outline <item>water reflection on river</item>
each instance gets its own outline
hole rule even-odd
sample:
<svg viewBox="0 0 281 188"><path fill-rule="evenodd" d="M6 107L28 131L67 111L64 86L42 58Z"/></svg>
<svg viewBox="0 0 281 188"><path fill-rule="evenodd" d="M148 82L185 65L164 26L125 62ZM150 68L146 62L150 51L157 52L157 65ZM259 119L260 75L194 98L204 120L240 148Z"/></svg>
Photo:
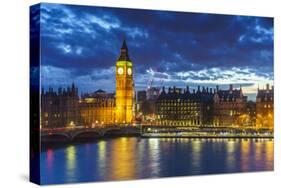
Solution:
<svg viewBox="0 0 281 188"><path fill-rule="evenodd" d="M248 171L264 171L273 170L273 141L264 139L258 140L250 139L246 140L242 139L199 139L177 138L155 139L157 138L145 139L139 139L135 137L122 137L118 138L106 139L91 143L76 144L72 144L60 147L50 147L41 152L41 180L43 184L48 184L72 182L118 180L148 178L204 174L215 173L247 172Z"/></svg>

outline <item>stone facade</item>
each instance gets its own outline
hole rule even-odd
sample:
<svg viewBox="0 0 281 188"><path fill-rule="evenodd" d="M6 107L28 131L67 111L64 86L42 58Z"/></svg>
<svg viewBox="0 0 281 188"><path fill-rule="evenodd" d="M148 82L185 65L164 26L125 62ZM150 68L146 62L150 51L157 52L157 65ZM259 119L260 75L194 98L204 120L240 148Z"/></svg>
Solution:
<svg viewBox="0 0 281 188"><path fill-rule="evenodd" d="M180 88L173 87L168 89L166 92L164 87L161 93L156 102L156 110L157 124L165 125L178 126L199 126L208 125L212 124L212 113L213 103L212 105L213 94L211 90L203 88L202 92L199 86L197 91L190 92L188 87L184 90Z"/></svg>
<svg viewBox="0 0 281 188"><path fill-rule="evenodd" d="M81 96L81 100L79 102L81 118L83 125L87 127L92 127L98 125L106 125L111 124L112 126L115 122L115 98L114 93L106 93L105 91L101 90L97 90L97 91L91 94L84 94Z"/></svg>
<svg viewBox="0 0 281 188"><path fill-rule="evenodd" d="M243 93L242 88L238 89L234 89L232 84L231 86L230 84L229 89L225 90L219 89L218 85L215 90L214 99L214 126L227 127L231 126L235 126L239 124L239 119L246 113L247 101L247 96L244 96Z"/></svg>
<svg viewBox="0 0 281 188"><path fill-rule="evenodd" d="M66 89L58 88L58 91L54 91L54 89L53 88L49 88L49 90L45 92L42 88L41 95L41 120L40 118L41 123L40 124L42 128L52 128L67 127L71 127L76 126L80 124L79 103L78 89L73 83L71 88L69 87Z"/></svg>
<svg viewBox="0 0 281 188"><path fill-rule="evenodd" d="M135 96L134 92L133 71L133 66L132 62L129 57L128 53L128 49L125 41L124 40L121 50L120 56L116 63L116 123L120 124L127 124L132 123L134 116L134 96Z"/></svg>
<svg viewBox="0 0 281 188"><path fill-rule="evenodd" d="M270 88L269 84L267 84L265 89L258 89L258 91L256 99L256 113L257 117L256 122L257 127L273 128L274 120L274 88L273 86Z"/></svg>

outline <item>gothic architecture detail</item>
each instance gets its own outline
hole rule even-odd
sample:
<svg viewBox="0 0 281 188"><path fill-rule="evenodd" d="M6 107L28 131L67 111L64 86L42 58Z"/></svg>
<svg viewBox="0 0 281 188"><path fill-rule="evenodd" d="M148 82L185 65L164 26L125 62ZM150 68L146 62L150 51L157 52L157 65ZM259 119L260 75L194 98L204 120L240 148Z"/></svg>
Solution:
<svg viewBox="0 0 281 188"><path fill-rule="evenodd" d="M225 126L225 127L237 125L240 117L240 119L246 113L247 105L247 96L243 95L242 87L239 88L241 89L234 89L232 84L230 84L229 89L224 90L220 89L217 85L214 96L214 125L217 126Z"/></svg>
<svg viewBox="0 0 281 188"><path fill-rule="evenodd" d="M256 123L258 127L264 127L273 128L274 120L274 112L273 114L274 108L274 88L272 85L271 89L269 84L267 84L265 89L259 89L258 87L258 91L256 99L256 110L257 118Z"/></svg>
<svg viewBox="0 0 281 188"><path fill-rule="evenodd" d="M125 39L124 41L121 50L120 56L117 61L116 64L116 122L119 123L131 123L133 119L133 104L134 93L133 72L133 64L129 57L128 52L128 50Z"/></svg>
<svg viewBox="0 0 281 188"><path fill-rule="evenodd" d="M133 77L133 64L129 56L127 45L125 39L120 50L120 55L116 63L116 70L115 74L116 82L116 92L108 93L100 89L92 93L82 94L79 98L78 88L73 84L65 89L60 88L56 91L52 88L45 92L42 87L41 96L41 111L40 122L41 128L50 128L73 127L77 126L90 127L110 125L110 126L121 125L140 125L138 124L196 127L205 127L232 128L241 127L245 128L253 127L269 129L273 129L274 115L274 88L267 84L266 88L257 90L256 101L248 101L248 98L243 93L242 87L235 89L231 83L228 89L214 88L202 87L198 86L197 89L182 88L172 87L165 90L164 86L162 90L157 87L150 87L146 90L139 90L135 96L134 82Z"/></svg>
<svg viewBox="0 0 281 188"><path fill-rule="evenodd" d="M213 92L207 88L203 87L202 91L198 85L197 91L193 90L191 93L187 85L186 89L176 88L177 87L169 88L167 92L163 86L162 92L156 101L157 124L161 125L180 126L197 126L212 125L213 98Z"/></svg>
<svg viewBox="0 0 281 188"><path fill-rule="evenodd" d="M58 91L54 91L54 89L50 87L48 91L44 91L42 87L41 96L41 113L40 124L42 128L49 128L68 127L72 127L76 126L81 123L80 122L79 105L78 103L79 99L78 93L78 89L73 83L71 87L67 87L67 89L58 88Z"/></svg>
<svg viewBox="0 0 281 188"><path fill-rule="evenodd" d="M115 100L114 93L108 93L100 89L92 93L83 94L79 102L80 106L80 111L82 124L86 127L94 127L98 125L106 125L111 124L112 126L115 122Z"/></svg>

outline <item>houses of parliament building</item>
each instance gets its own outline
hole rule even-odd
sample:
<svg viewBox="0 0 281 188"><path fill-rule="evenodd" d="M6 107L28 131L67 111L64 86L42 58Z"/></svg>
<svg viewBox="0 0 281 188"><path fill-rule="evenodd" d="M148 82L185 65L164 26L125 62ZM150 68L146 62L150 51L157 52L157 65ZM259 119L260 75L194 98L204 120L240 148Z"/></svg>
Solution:
<svg viewBox="0 0 281 188"><path fill-rule="evenodd" d="M98 90L93 93L82 94L80 99L78 93L78 87L77 89L73 83L71 88L67 88L67 90L59 88L57 92L51 88L46 92L42 88L41 95L41 116L40 120L42 128L78 126L79 125L88 126L114 124L131 124L134 116L134 92L133 69L133 64L129 56L127 45L125 39L120 51L120 55L116 63L116 93L107 93L102 90Z"/></svg>
<svg viewBox="0 0 281 188"><path fill-rule="evenodd" d="M41 95L41 111L40 122L41 128L52 128L82 126L87 127L92 127L98 125L131 125L133 122L148 123L156 125L179 126L195 126L202 127L206 126L221 127L233 127L238 126L268 128L273 128L274 112L274 88L267 84L265 89L257 89L256 102L248 101L247 97L243 93L243 88L234 88L231 83L228 89L222 89L217 86L214 88L202 87L198 86L197 89L190 90L188 86L184 88L170 87L172 88L150 88L147 90L140 90L135 94L133 75L133 64L129 56L128 49L125 40L121 47L119 59L117 59L115 75L116 81L116 93L108 93L100 89L92 93L83 93L79 98L78 89L74 84L66 89L59 88L55 92L52 87L46 91L42 88Z"/></svg>

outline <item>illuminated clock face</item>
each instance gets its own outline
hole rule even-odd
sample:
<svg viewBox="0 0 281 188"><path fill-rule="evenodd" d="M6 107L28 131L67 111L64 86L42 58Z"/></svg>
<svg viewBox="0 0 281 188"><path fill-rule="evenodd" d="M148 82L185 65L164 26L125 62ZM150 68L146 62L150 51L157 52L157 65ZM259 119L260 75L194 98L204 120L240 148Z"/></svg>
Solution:
<svg viewBox="0 0 281 188"><path fill-rule="evenodd" d="M132 69L130 68L127 69L128 75L131 75L132 73Z"/></svg>
<svg viewBox="0 0 281 188"><path fill-rule="evenodd" d="M117 71L118 71L118 75L119 73L120 75L124 73L122 72L124 72L122 67L119 67Z"/></svg>

